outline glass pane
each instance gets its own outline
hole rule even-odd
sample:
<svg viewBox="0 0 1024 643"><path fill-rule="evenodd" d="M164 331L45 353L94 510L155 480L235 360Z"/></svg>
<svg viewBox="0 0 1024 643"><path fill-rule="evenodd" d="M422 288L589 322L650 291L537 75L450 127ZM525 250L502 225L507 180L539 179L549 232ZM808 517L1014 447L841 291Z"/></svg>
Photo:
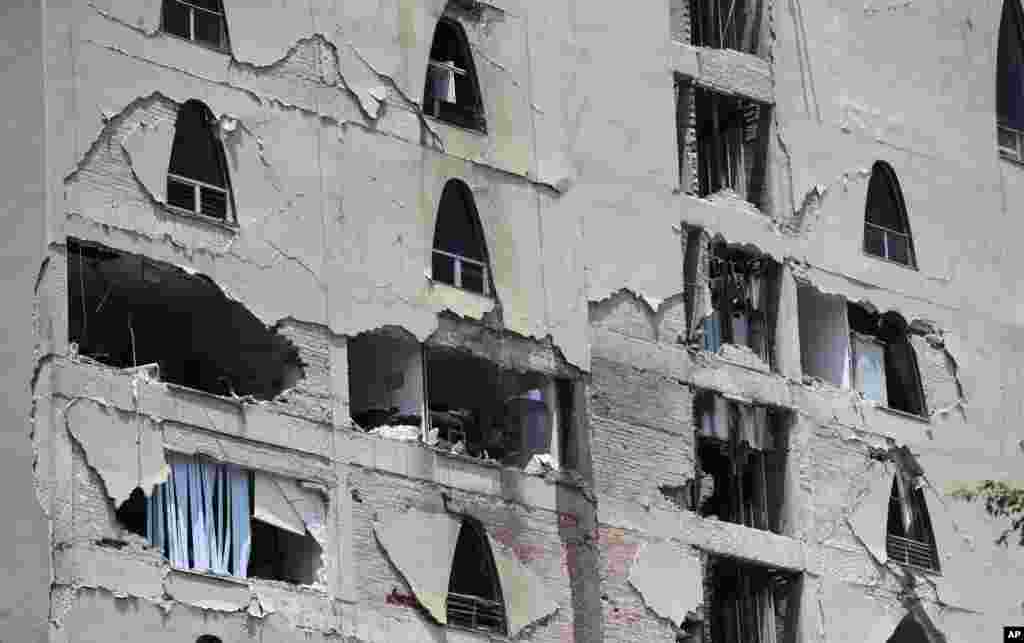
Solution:
<svg viewBox="0 0 1024 643"><path fill-rule="evenodd" d="M463 261L461 264L461 288L481 294L484 294L484 276L483 267Z"/></svg>
<svg viewBox="0 0 1024 643"><path fill-rule="evenodd" d="M171 0L163 3L163 29L164 31L183 38L190 38L190 32L189 23L191 10L187 7L175 1Z"/></svg>
<svg viewBox="0 0 1024 643"><path fill-rule="evenodd" d="M194 188L192 185L181 182L169 177L167 185L167 200L168 204L191 211L195 211L195 201Z"/></svg>
<svg viewBox="0 0 1024 643"><path fill-rule="evenodd" d="M209 13L198 9L195 13L195 40L212 46L218 48L223 48L223 42L222 38L223 28L223 20L221 16Z"/></svg>
<svg viewBox="0 0 1024 643"><path fill-rule="evenodd" d="M885 257L884 244L884 232L878 228L870 225L865 225L865 232L864 250L869 254L881 257Z"/></svg>
<svg viewBox="0 0 1024 643"><path fill-rule="evenodd" d="M208 188L201 188L201 213L207 216L225 220L227 211L227 197L226 193Z"/></svg>
<svg viewBox="0 0 1024 643"><path fill-rule="evenodd" d="M892 261L908 265L910 264L909 247L909 243L907 237L900 235L890 233L888 235L888 258Z"/></svg>
<svg viewBox="0 0 1024 643"><path fill-rule="evenodd" d="M454 286L454 260L450 257L433 252L432 265L432 276L433 280L449 284Z"/></svg>

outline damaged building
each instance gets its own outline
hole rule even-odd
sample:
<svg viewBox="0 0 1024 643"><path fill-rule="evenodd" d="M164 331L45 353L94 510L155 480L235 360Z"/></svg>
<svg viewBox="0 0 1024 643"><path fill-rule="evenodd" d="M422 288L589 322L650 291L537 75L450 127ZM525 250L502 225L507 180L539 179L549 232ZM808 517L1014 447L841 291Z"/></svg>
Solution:
<svg viewBox="0 0 1024 643"><path fill-rule="evenodd" d="M1016 204L1024 201L1024 14L1020 1L827 3L823 0L664 0L648 3L427 0L250 3L239 0L16 2L0 20L9 83L4 268L6 430L0 444L5 506L0 622L2 640L65 643L139 639L159 643L474 641L728 643L934 643L1000 640L1002 626L1024 622L1024 548L998 543L1010 523L953 494L960 485L991 479L1021 484L1024 344Z"/></svg>

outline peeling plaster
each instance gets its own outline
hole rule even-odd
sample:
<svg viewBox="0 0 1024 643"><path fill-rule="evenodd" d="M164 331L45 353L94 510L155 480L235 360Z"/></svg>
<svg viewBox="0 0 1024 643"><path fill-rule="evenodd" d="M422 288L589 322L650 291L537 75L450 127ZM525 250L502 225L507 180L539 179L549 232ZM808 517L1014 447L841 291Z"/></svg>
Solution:
<svg viewBox="0 0 1024 643"><path fill-rule="evenodd" d="M696 611L703 601L703 569L699 558L666 541L644 545L637 553L630 571L629 583L639 591L649 609L676 626L681 626L688 613Z"/></svg>
<svg viewBox="0 0 1024 643"><path fill-rule="evenodd" d="M68 403L63 411L67 428L84 449L88 463L99 473L104 482L107 492L117 507L127 500L135 488L140 487L148 497L155 484L165 482L169 474L169 468L165 459L161 432L158 425L148 418L126 413L95 401L78 398Z"/></svg>
<svg viewBox="0 0 1024 643"><path fill-rule="evenodd" d="M526 627L554 613L558 608L546 584L529 568L522 563L514 553L496 541L489 533L488 538L494 558L505 604L508 627L508 636L513 639Z"/></svg>
<svg viewBox="0 0 1024 643"><path fill-rule="evenodd" d="M167 175L174 135L174 127L166 123L150 124L142 122L121 142L121 146L128 155L133 173L151 197L159 203L166 203L166 193Z"/></svg>

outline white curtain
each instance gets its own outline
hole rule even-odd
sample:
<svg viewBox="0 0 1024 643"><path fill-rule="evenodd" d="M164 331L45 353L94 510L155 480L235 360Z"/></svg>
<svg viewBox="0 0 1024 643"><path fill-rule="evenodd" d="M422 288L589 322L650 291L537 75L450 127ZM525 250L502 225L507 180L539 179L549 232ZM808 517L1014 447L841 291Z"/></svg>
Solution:
<svg viewBox="0 0 1024 643"><path fill-rule="evenodd" d="M208 461L192 456L168 453L171 474L167 482L156 487L147 504L147 536L153 545L162 549L175 567L246 577L250 545L250 485L248 471L234 465Z"/></svg>

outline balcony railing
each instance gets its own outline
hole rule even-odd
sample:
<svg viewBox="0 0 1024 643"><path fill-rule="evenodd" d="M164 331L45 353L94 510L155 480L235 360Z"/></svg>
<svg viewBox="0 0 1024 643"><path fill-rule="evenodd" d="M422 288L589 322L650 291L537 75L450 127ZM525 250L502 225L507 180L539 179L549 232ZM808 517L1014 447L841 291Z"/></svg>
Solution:
<svg viewBox="0 0 1024 643"><path fill-rule="evenodd" d="M435 280L451 284L457 288L473 291L486 297L491 296L487 263L482 261L443 251L435 248L433 252L433 265L432 276Z"/></svg>
<svg viewBox="0 0 1024 643"><path fill-rule="evenodd" d="M1024 162L1024 132L1004 125L998 125L998 143L1000 155L1007 159L1019 162Z"/></svg>
<svg viewBox="0 0 1024 643"><path fill-rule="evenodd" d="M915 567L924 570L938 572L940 568L936 548L931 544L890 534L888 534L886 541L886 552L889 559L895 562Z"/></svg>
<svg viewBox="0 0 1024 643"><path fill-rule="evenodd" d="M499 602L486 599L480 597L449 592L447 602L447 619L449 624L469 628L505 634L505 617L503 605Z"/></svg>
<svg viewBox="0 0 1024 643"><path fill-rule="evenodd" d="M168 173L167 198L168 204L178 209L184 210L192 214L198 214L213 218L224 220L228 219L229 202L228 191L224 188L202 182L187 177Z"/></svg>

